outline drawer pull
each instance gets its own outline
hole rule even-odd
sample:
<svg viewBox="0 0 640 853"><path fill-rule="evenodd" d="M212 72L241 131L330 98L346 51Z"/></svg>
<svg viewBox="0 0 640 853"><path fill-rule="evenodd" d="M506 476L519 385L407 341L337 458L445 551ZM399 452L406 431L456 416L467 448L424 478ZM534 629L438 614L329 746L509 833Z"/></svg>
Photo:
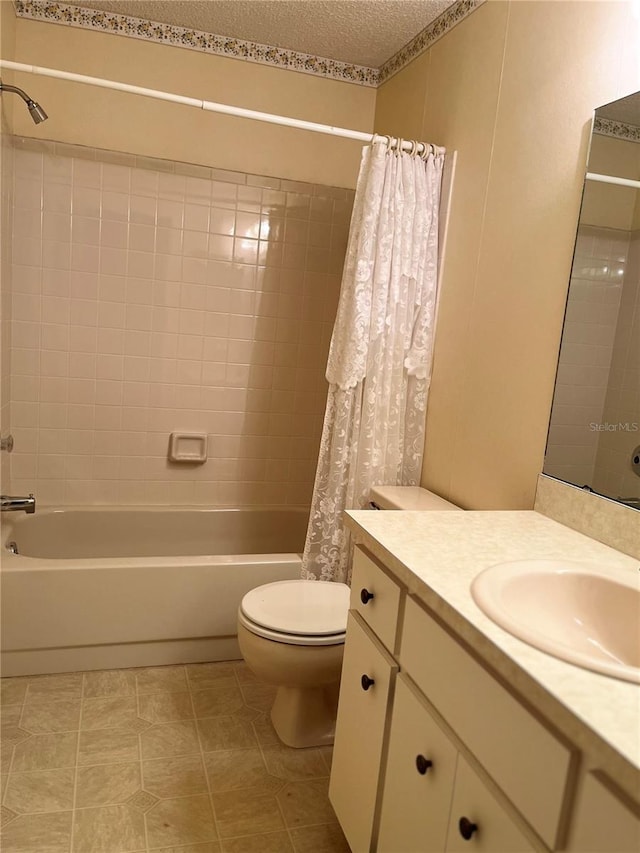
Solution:
<svg viewBox="0 0 640 853"><path fill-rule="evenodd" d="M369 601L375 597L374 593L372 593L365 588L363 588L360 594L360 598L363 605L366 605Z"/></svg>
<svg viewBox="0 0 640 853"><path fill-rule="evenodd" d="M361 678L361 685L363 690L366 691L375 684L375 680L371 678L364 673Z"/></svg>
<svg viewBox="0 0 640 853"><path fill-rule="evenodd" d="M425 775L429 769L433 766L433 762L425 757L424 755L420 754L416 756L416 766L418 771L420 775Z"/></svg>
<svg viewBox="0 0 640 853"><path fill-rule="evenodd" d="M462 816L459 821L459 831L464 840L470 840L475 832L478 830L478 826L467 818Z"/></svg>

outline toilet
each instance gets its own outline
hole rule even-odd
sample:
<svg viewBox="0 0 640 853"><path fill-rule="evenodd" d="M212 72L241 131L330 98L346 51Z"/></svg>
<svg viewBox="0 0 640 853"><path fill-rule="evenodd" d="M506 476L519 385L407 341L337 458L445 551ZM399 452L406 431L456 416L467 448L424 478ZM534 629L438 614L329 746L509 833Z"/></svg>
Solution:
<svg viewBox="0 0 640 853"><path fill-rule="evenodd" d="M305 580L289 580L265 584L250 591L242 599L238 613L238 642L246 663L258 678L278 688L271 712L271 719L280 740L288 746L300 748L333 744L345 634L350 594L349 586L341 583Z"/></svg>

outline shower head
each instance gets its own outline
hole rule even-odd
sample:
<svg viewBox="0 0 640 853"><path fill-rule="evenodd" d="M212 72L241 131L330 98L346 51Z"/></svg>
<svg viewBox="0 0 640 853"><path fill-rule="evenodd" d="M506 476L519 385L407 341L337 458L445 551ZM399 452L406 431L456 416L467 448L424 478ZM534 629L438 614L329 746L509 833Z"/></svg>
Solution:
<svg viewBox="0 0 640 853"><path fill-rule="evenodd" d="M29 97L25 92L17 87L4 84L0 80L0 92L4 91L18 94L25 102L32 118L35 124L38 124L47 119L48 115L40 105Z"/></svg>

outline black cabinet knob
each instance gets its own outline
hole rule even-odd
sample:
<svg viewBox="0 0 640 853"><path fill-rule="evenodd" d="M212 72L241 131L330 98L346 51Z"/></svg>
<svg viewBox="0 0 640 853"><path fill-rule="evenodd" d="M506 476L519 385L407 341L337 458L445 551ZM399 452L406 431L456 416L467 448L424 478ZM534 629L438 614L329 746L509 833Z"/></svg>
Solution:
<svg viewBox="0 0 640 853"><path fill-rule="evenodd" d="M363 605L365 605L376 596L365 588L361 589L360 597Z"/></svg>
<svg viewBox="0 0 640 853"><path fill-rule="evenodd" d="M425 775L427 772L433 765L432 760L427 759L424 755L420 754L416 756L416 766L418 771L421 775Z"/></svg>
<svg viewBox="0 0 640 853"><path fill-rule="evenodd" d="M470 840L475 832L478 830L478 826L467 818L462 816L459 821L459 831L464 840Z"/></svg>
<svg viewBox="0 0 640 853"><path fill-rule="evenodd" d="M371 678L364 673L361 678L361 685L363 690L366 691L375 684L375 680Z"/></svg>

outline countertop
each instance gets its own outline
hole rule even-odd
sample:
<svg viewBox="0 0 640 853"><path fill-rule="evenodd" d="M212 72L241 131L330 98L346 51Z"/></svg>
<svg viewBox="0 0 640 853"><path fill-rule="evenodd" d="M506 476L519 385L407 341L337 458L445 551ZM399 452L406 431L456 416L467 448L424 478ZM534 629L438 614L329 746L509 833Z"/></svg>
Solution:
<svg viewBox="0 0 640 853"><path fill-rule="evenodd" d="M465 512L349 511L345 518L356 544L362 544L379 559L416 598L429 607L475 654L572 742L589 754L591 759L637 801L640 797L640 686L581 668L537 650L496 625L476 605L470 593L470 582L480 571L492 565L511 560L557 558L605 564L638 577L638 561L533 511L469 511Z"/></svg>

